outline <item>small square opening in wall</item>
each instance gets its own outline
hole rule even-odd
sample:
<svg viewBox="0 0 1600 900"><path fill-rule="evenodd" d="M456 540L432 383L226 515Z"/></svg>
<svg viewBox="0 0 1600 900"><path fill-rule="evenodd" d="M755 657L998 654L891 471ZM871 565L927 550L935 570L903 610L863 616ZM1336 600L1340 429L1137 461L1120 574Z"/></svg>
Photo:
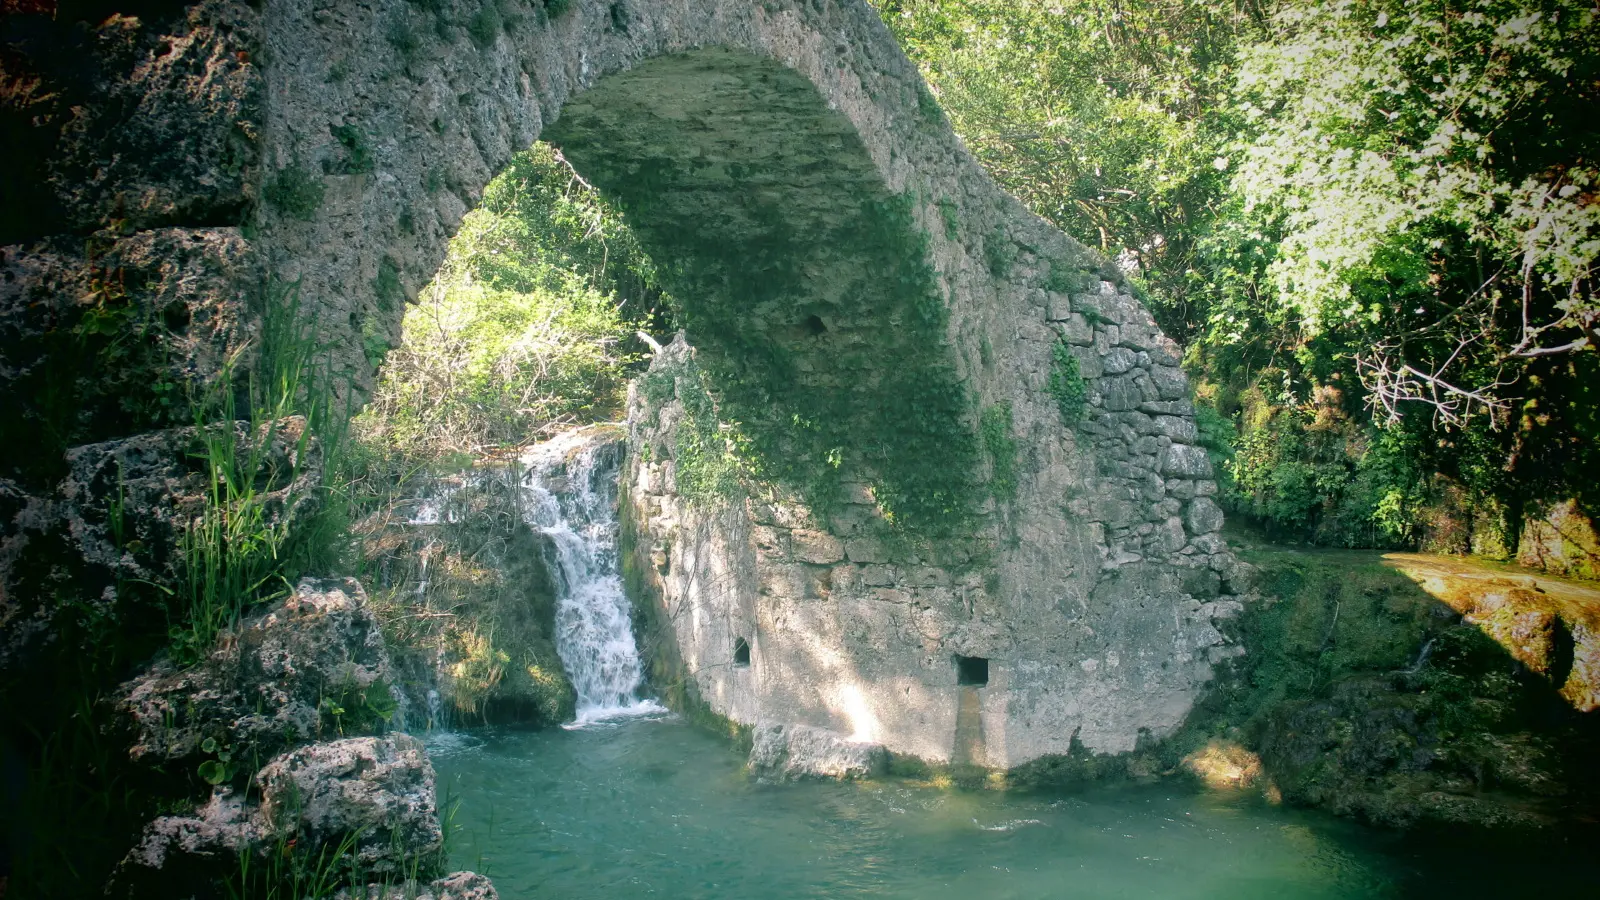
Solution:
<svg viewBox="0 0 1600 900"><path fill-rule="evenodd" d="M989 663L988 658L962 656L958 654L955 658L957 671L958 686L986 686L989 679Z"/></svg>
<svg viewBox="0 0 1600 900"><path fill-rule="evenodd" d="M751 651L748 643L742 636L735 639L734 652L734 665L738 667L746 667L750 665L751 657Z"/></svg>

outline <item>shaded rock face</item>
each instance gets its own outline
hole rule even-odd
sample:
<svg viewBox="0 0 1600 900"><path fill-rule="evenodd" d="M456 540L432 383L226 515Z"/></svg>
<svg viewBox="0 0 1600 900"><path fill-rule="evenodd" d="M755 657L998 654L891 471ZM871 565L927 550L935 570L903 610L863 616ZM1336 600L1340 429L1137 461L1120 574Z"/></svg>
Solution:
<svg viewBox="0 0 1600 900"><path fill-rule="evenodd" d="M1264 590L1231 625L1251 651L1219 668L1219 677L1183 730L1154 751L1162 766L1182 765L1211 783L1233 777L1293 803L1320 807L1392 828L1428 825L1529 828L1589 821L1600 791L1593 761L1600 752L1600 730L1577 666L1585 648L1553 640L1571 625L1575 640L1600 595L1590 586L1505 571L1485 562L1413 554L1258 548L1247 557L1258 567Z"/></svg>
<svg viewBox="0 0 1600 900"><path fill-rule="evenodd" d="M844 780L870 777L883 774L888 768L889 754L882 744L850 740L846 736L824 729L805 726L766 724L754 728L748 766L751 772L764 779L782 781L810 778L826 778Z"/></svg>
<svg viewBox="0 0 1600 900"><path fill-rule="evenodd" d="M254 778L246 796L228 787L217 787L208 802L188 816L163 816L151 821L114 876L107 896L152 897L206 889L213 878L240 872L242 857L247 868L289 865L272 857L290 856L331 867L323 883L373 878L393 883L436 872L441 861L443 839L437 814L434 772L421 743L406 734L353 738L306 746L271 760ZM486 879L464 872L436 882L462 898L495 897Z"/></svg>
<svg viewBox="0 0 1600 900"><path fill-rule="evenodd" d="M0 481L0 672L24 671L35 651L53 639L62 616L92 616L132 631L164 619L167 600L155 587L174 587L179 576L178 554L183 534L205 506L208 480L198 447L205 440L232 441L237 453L261 458L258 486L263 527L282 528L312 512L322 468L320 445L306 434L305 419L292 417L252 430L246 421L208 426L205 434L195 427L170 429L72 449L65 457L68 473L51 495L38 496L11 482Z"/></svg>
<svg viewBox="0 0 1600 900"><path fill-rule="evenodd" d="M182 772L225 753L230 763L223 772L241 762L269 759L291 746L339 733L386 727L396 708L389 655L361 585L353 579L304 579L290 598L244 625L199 665L178 672L170 663L160 664L123 686L118 706L133 737L129 757L140 765Z"/></svg>

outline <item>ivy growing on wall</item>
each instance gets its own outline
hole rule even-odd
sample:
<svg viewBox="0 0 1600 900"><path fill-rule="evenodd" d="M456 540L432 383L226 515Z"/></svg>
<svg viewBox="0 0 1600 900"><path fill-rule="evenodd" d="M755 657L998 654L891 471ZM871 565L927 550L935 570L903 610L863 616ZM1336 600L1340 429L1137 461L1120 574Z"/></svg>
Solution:
<svg viewBox="0 0 1600 900"><path fill-rule="evenodd" d="M1047 389L1056 400L1064 423L1070 426L1076 425L1083 419L1087 406L1087 385L1081 373L1078 361L1065 340L1058 340L1052 348L1052 366Z"/></svg>

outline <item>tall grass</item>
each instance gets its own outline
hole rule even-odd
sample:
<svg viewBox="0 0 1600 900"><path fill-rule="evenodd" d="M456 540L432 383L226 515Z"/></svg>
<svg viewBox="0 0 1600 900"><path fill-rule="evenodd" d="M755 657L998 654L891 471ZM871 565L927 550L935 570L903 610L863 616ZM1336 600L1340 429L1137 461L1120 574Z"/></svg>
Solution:
<svg viewBox="0 0 1600 900"><path fill-rule="evenodd" d="M196 663L252 607L291 591L294 578L320 568L331 575L340 562L340 517L348 491L342 483L348 420L337 397L350 395L348 382L340 392L322 359L326 348L316 344L317 321L302 314L298 282L271 286L264 296L256 358L243 379L243 410L237 374L243 350L230 359L209 393L190 399L197 443L192 453L206 478L203 510L190 521L181 539L181 573L169 630L171 654L180 665ZM301 483L307 467L318 459L322 466L321 478L312 483ZM307 425L296 434L285 430L290 416L303 416ZM293 438L285 454L274 449Z"/></svg>

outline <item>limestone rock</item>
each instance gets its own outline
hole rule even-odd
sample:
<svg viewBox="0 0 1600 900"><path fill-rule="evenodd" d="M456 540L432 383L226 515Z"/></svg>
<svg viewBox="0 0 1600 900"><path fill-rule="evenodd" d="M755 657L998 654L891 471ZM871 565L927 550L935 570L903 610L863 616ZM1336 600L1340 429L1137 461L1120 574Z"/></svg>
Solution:
<svg viewBox="0 0 1600 900"><path fill-rule="evenodd" d="M1211 463L1203 448L1190 445L1175 443L1168 447L1162 458L1160 466L1160 474L1171 477L1193 480L1198 479L1210 479L1212 472Z"/></svg>
<svg viewBox="0 0 1600 900"><path fill-rule="evenodd" d="M756 726L748 767L761 778L782 781L810 778L830 778L844 780L872 777L886 770L889 756L882 744L854 741L829 729L799 725L768 724Z"/></svg>
<svg viewBox="0 0 1600 900"><path fill-rule="evenodd" d="M1185 517L1185 524L1192 535L1204 535L1219 531L1223 523L1223 510L1208 497L1199 497L1189 502Z"/></svg>
<svg viewBox="0 0 1600 900"><path fill-rule="evenodd" d="M489 878L473 872L460 871L424 884L412 882L396 885L371 884L364 888L348 888L335 895L335 900L498 900L499 896Z"/></svg>
<svg viewBox="0 0 1600 900"><path fill-rule="evenodd" d="M353 875L386 877L425 876L437 871L442 846L433 769L419 741L406 734L377 738L354 738L303 747L270 761L254 778L261 804L247 803L242 795L226 785L216 788L207 803L189 815L164 815L150 822L114 874L106 895L139 899L212 893L218 880L238 873L242 856L268 866L267 857L289 851L331 866L332 885ZM486 878L468 873L457 873L427 885L436 900L492 900L497 896Z"/></svg>
<svg viewBox="0 0 1600 900"><path fill-rule="evenodd" d="M263 78L251 61L253 16L243 3L211 0L196 4L173 28L157 30L138 18L113 15L97 27L92 38L104 64L100 78L63 129L52 181L72 221L92 226L109 217L123 218L137 228L182 221L237 218L251 199L250 174L258 159Z"/></svg>
<svg viewBox="0 0 1600 900"><path fill-rule="evenodd" d="M68 598L97 607L97 613L122 626L133 627L165 615L166 599L159 589L178 586L182 535L205 505L207 488L206 463L195 455L203 440L233 441L235 454L260 458L256 489L264 526L284 528L315 510L323 458L317 440L305 436L306 422L302 417L290 417L252 430L248 422L170 429L74 448L65 455L69 473L52 495L33 495L13 484L0 490L0 646L0 670L25 665L41 644L51 639L56 615L71 610Z"/></svg>
<svg viewBox="0 0 1600 900"><path fill-rule="evenodd" d="M226 752L230 760L267 759L291 746L330 733L384 728L396 708L390 662L379 627L359 583L352 579L325 580L303 579L289 598L245 624L199 665L182 672L165 662L124 685L117 706L133 736L129 757L141 765L183 770Z"/></svg>
<svg viewBox="0 0 1600 900"><path fill-rule="evenodd" d="M262 796L261 814L275 834L294 834L298 851L314 852L314 848L334 849L354 835L351 865L363 872L382 876L407 874L410 863L420 857L423 872L436 867L444 841L437 815L434 771L421 742L405 733L381 737L352 738L304 747L274 759L255 776Z"/></svg>

